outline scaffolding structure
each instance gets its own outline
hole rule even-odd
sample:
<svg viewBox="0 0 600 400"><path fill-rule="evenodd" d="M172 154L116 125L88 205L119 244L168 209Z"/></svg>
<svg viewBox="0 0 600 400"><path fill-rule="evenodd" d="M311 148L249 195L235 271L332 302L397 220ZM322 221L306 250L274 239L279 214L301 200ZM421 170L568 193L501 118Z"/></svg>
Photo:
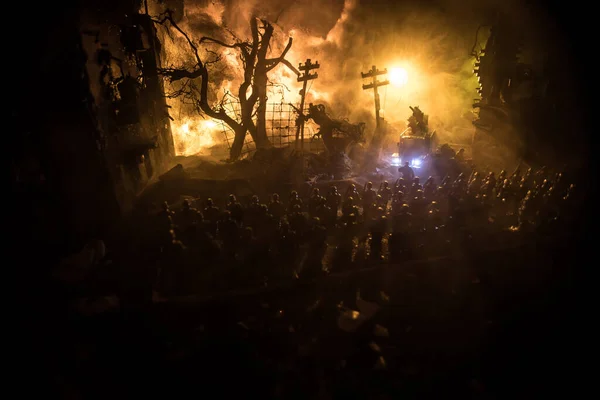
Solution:
<svg viewBox="0 0 600 400"><path fill-rule="evenodd" d="M284 148L294 145L296 140L297 119L298 115L297 110L300 105L292 105L288 103L280 102L275 102L271 103L267 103L266 116L266 125L267 135L273 147ZM319 127L311 121L305 121L305 136L308 140L308 151L320 151L323 147L320 142L313 139ZM239 120L241 113L239 100L230 100L222 106L229 115ZM221 121L214 120L220 125L224 141L230 150L234 137L234 132L229 126ZM257 149L250 134L247 134L245 138L241 156L247 156L253 153ZM308 114L308 107L305 107L304 114Z"/></svg>

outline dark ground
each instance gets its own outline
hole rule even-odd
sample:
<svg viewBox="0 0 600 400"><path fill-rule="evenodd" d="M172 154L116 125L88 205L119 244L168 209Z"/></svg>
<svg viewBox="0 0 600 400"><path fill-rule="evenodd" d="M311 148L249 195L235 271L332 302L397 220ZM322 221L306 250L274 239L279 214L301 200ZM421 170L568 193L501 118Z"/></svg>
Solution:
<svg viewBox="0 0 600 400"><path fill-rule="evenodd" d="M190 395L227 397L237 395L271 398L509 398L539 398L553 394L574 397L584 389L583 357L587 352L587 324L594 317L586 315L578 278L586 259L573 240L547 241L535 237L525 247L482 254L472 251L453 258L395 266L383 266L329 277L322 280L202 302L171 301L137 308L138 301L123 304L122 311L85 317L71 313L58 287L46 287L41 297L21 299L30 306L24 317L29 328L21 362L28 376L36 376L36 384L21 388L25 392L41 390L58 397L94 399L135 397L174 398ZM381 305L379 311L351 334L337 326L340 302L355 311L357 289L364 299ZM386 328L390 336L381 338L373 333L376 324ZM372 369L381 354L387 367L382 370ZM372 341L380 347L378 352L369 347Z"/></svg>

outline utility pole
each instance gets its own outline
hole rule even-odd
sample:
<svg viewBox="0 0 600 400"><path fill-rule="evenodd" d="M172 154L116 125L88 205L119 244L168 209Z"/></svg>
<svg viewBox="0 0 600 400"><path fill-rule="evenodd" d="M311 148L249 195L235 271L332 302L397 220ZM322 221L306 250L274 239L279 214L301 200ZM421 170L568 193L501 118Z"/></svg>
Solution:
<svg viewBox="0 0 600 400"><path fill-rule="evenodd" d="M361 73L362 79L368 78L372 78L372 82L370 84L362 85L363 90L373 89L374 93L375 108L376 116L376 133L380 130L381 126L380 109L380 99L378 91L378 87L388 85L390 80L380 81L377 80L377 76L383 75L387 74L387 69L380 71L373 65L371 70L366 73Z"/></svg>
<svg viewBox="0 0 600 400"><path fill-rule="evenodd" d="M302 151L304 147L304 127L305 119L304 110L305 100L307 88L307 82L318 78L318 74L316 73L311 74L310 71L321 67L318 61L313 64L310 59L307 59L305 64L299 63L299 71L302 71L302 75L299 75L297 79L298 82L303 82L303 87L300 92L301 98L300 106L299 111L299 122L297 126L296 139L296 146L298 146L298 142L299 140Z"/></svg>

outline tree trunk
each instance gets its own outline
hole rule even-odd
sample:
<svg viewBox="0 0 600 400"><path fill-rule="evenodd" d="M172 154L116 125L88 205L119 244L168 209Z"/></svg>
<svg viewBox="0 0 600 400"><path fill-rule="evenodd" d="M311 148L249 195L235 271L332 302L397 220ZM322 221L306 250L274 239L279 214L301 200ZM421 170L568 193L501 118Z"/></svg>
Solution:
<svg viewBox="0 0 600 400"><path fill-rule="evenodd" d="M271 146L267 134L266 122L267 100L267 84L266 71L264 75L256 76L255 79L256 84L255 85L258 95L257 119L256 122L256 136L255 140L257 148L263 148Z"/></svg>
<svg viewBox="0 0 600 400"><path fill-rule="evenodd" d="M234 130L234 139L230 149L230 160L233 161L237 160L240 156L242 151L245 138L247 131L243 126L240 126Z"/></svg>

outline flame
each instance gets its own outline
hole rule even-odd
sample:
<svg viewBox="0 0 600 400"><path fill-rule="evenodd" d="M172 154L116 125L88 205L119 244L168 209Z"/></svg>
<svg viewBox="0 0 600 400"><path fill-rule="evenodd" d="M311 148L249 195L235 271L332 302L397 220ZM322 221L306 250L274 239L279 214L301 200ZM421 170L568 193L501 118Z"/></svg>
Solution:
<svg viewBox="0 0 600 400"><path fill-rule="evenodd" d="M223 133L222 122L210 119L206 120L198 118L184 118L171 123L171 127L176 150L177 154L185 156L201 154L206 154L211 147L221 141L216 139Z"/></svg>
<svg viewBox="0 0 600 400"><path fill-rule="evenodd" d="M197 113L194 107L190 107L189 101L183 101L179 98L168 96L169 114L174 119L171 123L176 154L185 156L206 153L210 147L225 140L225 133L231 129L220 121L207 120ZM313 56L312 62L318 61L321 46L333 45L338 46L343 38L344 28L357 4L357 0L345 0L343 9L337 21L326 36L322 37L312 35L305 30L292 27L286 30L275 24L276 30L272 40L270 52L274 57L282 51L291 36L294 41L293 45L285 58L293 65L297 66ZM226 94L236 95L242 79L243 66L236 49L206 44L200 47L201 57L211 57L203 52L206 48L220 60L209 73L224 74L221 78L210 82L210 90L215 95L212 101L216 102ZM202 36L197 27L208 20L216 26L225 27L232 32L237 27L236 35L242 39L247 36L247 18L240 17L235 24L224 20L226 4L218 1L212 1L203 6L185 4L185 17L177 23L182 29L193 37ZM298 105L302 84L298 82L296 74L281 63L269 73L270 83L267 94L269 103L277 103ZM163 58L162 62L164 66L193 66L195 61L184 37L172 29L168 35L164 29L159 29L159 38L163 47ZM306 105L312 102L331 104L333 99L329 86L312 85L316 81L308 81ZM165 82L166 94L177 92L182 82L172 84ZM152 2L150 14L157 15L163 12L158 2ZM234 109L225 108L228 114L235 119L239 117ZM308 131L317 131L309 122L306 127ZM227 42L234 39L222 39ZM223 33L228 37L224 28ZM310 72L324 72L319 70Z"/></svg>
<svg viewBox="0 0 600 400"><path fill-rule="evenodd" d="M363 29L356 29L357 20L364 25L373 22L357 0L344 0L344 4L332 14L325 28L317 34L304 27L302 19L311 20L313 11L290 11L286 20L286 11L275 26L275 32L269 50L270 57L277 57L285 46L289 37L293 37L293 45L285 58L296 67L310 58L313 62L319 61L322 67L315 71L320 78L308 82L306 103L324 103L331 114L338 118L346 118L351 122L366 122L368 132L374 128L374 101L372 91L364 91L360 86L371 82L360 80L360 72L366 72L375 64L379 69L388 68L389 74L380 78L390 80L390 84L380 89L381 113L396 130L404 130L406 119L412 114L408 105L417 105L432 117L430 121L433 129L439 128L439 121L460 123L460 117L465 110L470 110L476 82L463 83L471 76L472 61L465 56L472 46L472 28L467 26L468 39L463 43L459 40L461 32L456 33L445 24L447 19L431 17L433 29L423 30L425 15L409 19L390 34L383 34L379 49L374 49ZM235 41L230 32L242 41L248 39L248 19L259 9L268 9L267 4L253 0L211 1L194 2L185 1L185 16L177 23L198 45L200 55L205 62L218 56L220 61L209 66L209 100L215 105L229 94L235 98L242 79L243 66L237 50L207 43L198 44L198 37L210 36L231 44ZM191 155L206 152L210 147L223 142L230 129L220 121L206 119L198 113L191 99L173 98L167 100L177 155ZM281 64L269 72L268 103L298 104L302 87L295 74L286 66ZM168 34L164 28L157 27L163 51L161 62L164 67L193 67L196 62L184 37L173 30ZM164 2L150 1L150 14L155 16L164 11ZM180 90L182 82L171 84L164 82L167 94ZM225 105L228 115L235 119L239 118L237 110ZM463 122L471 129L471 121Z"/></svg>

